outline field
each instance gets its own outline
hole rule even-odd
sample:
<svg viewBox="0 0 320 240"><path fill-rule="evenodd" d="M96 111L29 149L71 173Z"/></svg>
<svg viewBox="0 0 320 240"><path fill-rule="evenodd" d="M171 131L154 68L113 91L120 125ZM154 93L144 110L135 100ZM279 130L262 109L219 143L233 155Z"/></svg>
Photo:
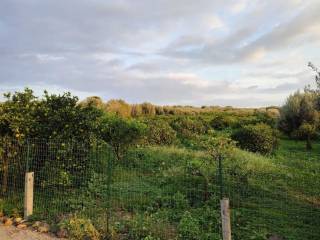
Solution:
<svg viewBox="0 0 320 240"><path fill-rule="evenodd" d="M260 239L315 240L320 239L320 178L318 110L302 105L312 100L310 93L292 95L294 103L301 101L297 109L288 109L284 117L277 107L258 109L237 109L230 107L155 106L149 103L130 105L121 100L111 100L107 104L95 97L82 102L68 93L57 95L45 93L43 98L36 98L30 89L7 96L7 100L0 105L0 176L1 182L0 213L8 217L15 218L23 215L24 182L25 172L34 172L34 214L28 217L30 222L40 221L49 223L53 233L66 233L71 239L148 240L221 240L220 200L225 197L230 198L231 212L232 236L234 240Z"/></svg>
<svg viewBox="0 0 320 240"><path fill-rule="evenodd" d="M77 213L77 217L89 218L103 236L111 236L116 239L220 239L219 194L219 182L216 175L207 185L202 173L201 162L209 158L205 152L174 146L151 146L132 149L125 157L123 162L115 166L109 166L112 155L109 150L101 149L90 154L96 161L95 172L91 177L88 186L75 189L63 185L52 187L48 185L37 188L35 194L35 212L34 219L43 219L54 224L67 213ZM223 167L225 195L231 199L233 239L264 239L273 234L289 239L318 239L320 235L319 224L320 226L319 172L320 166L318 149L320 145L316 144L312 152L305 151L305 142L282 139L279 149L271 156L267 157L241 150L235 150L231 159L225 159ZM22 197L13 192L15 201L10 200L3 203L5 212L22 211ZM216 169L216 163L211 169ZM112 177L108 178L111 171ZM56 157L53 153L49 155Z"/></svg>

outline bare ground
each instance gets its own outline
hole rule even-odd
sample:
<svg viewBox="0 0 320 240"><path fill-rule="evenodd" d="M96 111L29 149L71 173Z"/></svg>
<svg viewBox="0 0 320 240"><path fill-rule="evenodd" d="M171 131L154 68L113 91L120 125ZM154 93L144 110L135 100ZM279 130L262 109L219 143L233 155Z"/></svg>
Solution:
<svg viewBox="0 0 320 240"><path fill-rule="evenodd" d="M12 226L8 226L0 225L0 240L55 240L59 239L55 237L50 235L36 232L32 231L28 229L24 230L18 229L17 228Z"/></svg>

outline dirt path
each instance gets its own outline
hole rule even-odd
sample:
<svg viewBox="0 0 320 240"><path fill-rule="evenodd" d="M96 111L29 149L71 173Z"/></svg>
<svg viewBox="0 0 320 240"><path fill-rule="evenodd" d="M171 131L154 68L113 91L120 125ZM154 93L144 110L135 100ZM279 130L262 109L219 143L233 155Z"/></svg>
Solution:
<svg viewBox="0 0 320 240"><path fill-rule="evenodd" d="M26 230L22 230L18 229L15 227L11 226L7 227L2 225L0 225L0 240L56 240L59 238L53 237L47 234L43 234L36 232L34 232L28 229Z"/></svg>

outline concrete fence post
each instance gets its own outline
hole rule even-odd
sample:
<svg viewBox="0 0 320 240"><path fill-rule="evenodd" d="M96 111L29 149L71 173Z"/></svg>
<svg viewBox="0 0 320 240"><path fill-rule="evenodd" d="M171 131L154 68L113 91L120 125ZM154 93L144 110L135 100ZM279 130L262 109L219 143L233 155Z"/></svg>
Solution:
<svg viewBox="0 0 320 240"><path fill-rule="evenodd" d="M222 228L222 232L223 240L231 240L231 228L230 217L229 200L228 198L223 198L220 202L221 208L221 212Z"/></svg>
<svg viewBox="0 0 320 240"><path fill-rule="evenodd" d="M33 203L34 185L34 172L27 172L25 175L25 183L24 202L24 218L26 219L31 215L33 214Z"/></svg>

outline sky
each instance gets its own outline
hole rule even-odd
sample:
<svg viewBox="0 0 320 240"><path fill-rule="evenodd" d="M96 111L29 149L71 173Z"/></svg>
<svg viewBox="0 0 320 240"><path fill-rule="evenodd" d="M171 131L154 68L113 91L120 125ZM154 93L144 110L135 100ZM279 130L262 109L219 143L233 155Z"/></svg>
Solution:
<svg viewBox="0 0 320 240"><path fill-rule="evenodd" d="M307 65L309 61L320 67L320 0L112 0L0 0L0 93L18 91L30 86L39 97L45 89L55 94L69 91L82 99L89 96L101 96L104 100L121 98L130 103L150 102L163 105L229 105L237 107L257 107L283 104L289 94L314 82L314 74Z"/></svg>

